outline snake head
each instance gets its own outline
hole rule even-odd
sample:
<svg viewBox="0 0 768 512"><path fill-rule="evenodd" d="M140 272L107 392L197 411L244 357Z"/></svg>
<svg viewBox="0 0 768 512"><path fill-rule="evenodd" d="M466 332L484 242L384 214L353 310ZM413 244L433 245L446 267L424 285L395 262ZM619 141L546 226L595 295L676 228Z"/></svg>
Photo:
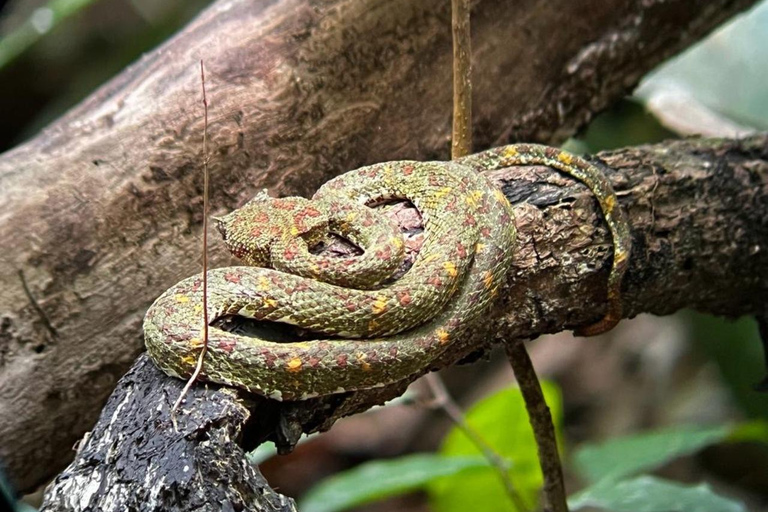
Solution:
<svg viewBox="0 0 768 512"><path fill-rule="evenodd" d="M327 218L313 206L309 200L300 197L272 198L263 190L242 207L220 218L214 219L228 249L238 258L248 265L264 267L272 267L275 247L285 247L280 242L303 236L313 240L317 238L316 233L327 233Z"/></svg>

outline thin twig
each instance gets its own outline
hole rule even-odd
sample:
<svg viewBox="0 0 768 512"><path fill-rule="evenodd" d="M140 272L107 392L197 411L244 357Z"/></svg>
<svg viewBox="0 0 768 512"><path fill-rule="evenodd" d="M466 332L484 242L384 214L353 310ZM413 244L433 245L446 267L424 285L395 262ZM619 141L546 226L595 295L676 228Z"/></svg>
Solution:
<svg viewBox="0 0 768 512"><path fill-rule="evenodd" d="M507 357L512 367L525 402L537 445L539 460L544 479L544 510L548 512L568 512L562 469L558 453L555 431L550 411L547 405L534 368L522 341L517 340L506 344Z"/></svg>
<svg viewBox="0 0 768 512"><path fill-rule="evenodd" d="M425 375L425 380L429 386L432 394L432 400L428 405L434 408L438 408L446 413L450 419L482 453L496 471L511 501L519 512L527 512L529 509L518 492L516 491L508 473L509 467L508 463L483 439L481 435L468 424L462 410L449 394L443 382L437 374L432 373Z"/></svg>
<svg viewBox="0 0 768 512"><path fill-rule="evenodd" d="M451 156L454 160L470 154L472 150L471 109L471 45L469 0L452 0L453 68L453 106L452 149ZM431 373L425 377L433 396L432 406L441 409L483 454L497 473L510 499L519 512L524 512L528 509L509 477L508 466L505 460L497 454L467 422L462 410L450 396L441 378L437 374Z"/></svg>
<svg viewBox="0 0 768 512"><path fill-rule="evenodd" d="M202 91L202 101L204 108L203 155L203 173L204 177L203 196L203 240L202 257L203 275L202 279L203 285L203 345L199 354L195 370L184 386L171 411L171 419L176 429L176 411L184 397L198 377L202 369L205 355L207 351L209 337L208 296L207 292L208 284L207 274L208 266L208 236L209 186L208 155L207 142L208 106L205 85L205 77L203 60L200 60L200 71Z"/></svg>
<svg viewBox="0 0 768 512"><path fill-rule="evenodd" d="M472 116L471 101L471 49L470 26L470 13L469 0L452 0L453 65L453 116L452 139L452 159L456 159L470 154L472 150L472 141L471 120Z"/></svg>

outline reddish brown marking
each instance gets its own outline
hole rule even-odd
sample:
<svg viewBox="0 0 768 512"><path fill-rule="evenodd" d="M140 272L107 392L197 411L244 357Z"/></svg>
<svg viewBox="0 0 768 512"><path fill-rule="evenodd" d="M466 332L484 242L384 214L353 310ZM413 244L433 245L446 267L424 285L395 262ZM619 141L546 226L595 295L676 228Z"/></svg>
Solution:
<svg viewBox="0 0 768 512"><path fill-rule="evenodd" d="M464 222L463 224L467 226L476 226L477 222L475 218L470 214L469 214L465 216Z"/></svg>
<svg viewBox="0 0 768 512"><path fill-rule="evenodd" d="M438 275L434 275L426 282L436 287L440 287L443 284L441 280Z"/></svg>
<svg viewBox="0 0 768 512"><path fill-rule="evenodd" d="M241 281L240 275L236 272L226 272L224 276L225 280L231 283L236 283L234 284L240 283L240 279Z"/></svg>
<svg viewBox="0 0 768 512"><path fill-rule="evenodd" d="M228 340L224 339L226 340L221 340L218 344L218 348L226 352L226 353L230 353L233 351L237 344L237 342L233 340Z"/></svg>
<svg viewBox="0 0 768 512"><path fill-rule="evenodd" d="M274 367L277 360L277 356L272 352L267 349L262 349L261 353L264 358L265 362L265 366L272 368Z"/></svg>
<svg viewBox="0 0 768 512"><path fill-rule="evenodd" d="M490 228L486 227L482 228L480 232L481 232L482 236L487 237L491 236L490 235Z"/></svg>
<svg viewBox="0 0 768 512"><path fill-rule="evenodd" d="M318 367L321 360L320 358L315 357L311 357L309 360L309 366L314 368Z"/></svg>
<svg viewBox="0 0 768 512"><path fill-rule="evenodd" d="M357 310L359 308L358 307L354 302L350 301L349 301L345 303L345 305L348 311L353 312Z"/></svg>
<svg viewBox="0 0 768 512"><path fill-rule="evenodd" d="M464 246L461 242L458 242L456 248L457 253L461 259L465 258L467 254L466 248Z"/></svg>
<svg viewBox="0 0 768 512"><path fill-rule="evenodd" d="M397 297L399 301L402 306L405 306L412 302L412 298L407 290L403 290L405 291L398 291L397 293Z"/></svg>
<svg viewBox="0 0 768 512"><path fill-rule="evenodd" d="M273 202L273 206L275 209L286 210L291 210L295 209L296 205L296 201L289 199L281 199Z"/></svg>
<svg viewBox="0 0 768 512"><path fill-rule="evenodd" d="M336 359L337 363L337 365L341 368L346 368L348 363L348 356L345 354L339 354Z"/></svg>
<svg viewBox="0 0 768 512"><path fill-rule="evenodd" d="M414 166L412 165L407 165L403 167L402 172L404 175L408 176L412 174L414 169Z"/></svg>
<svg viewBox="0 0 768 512"><path fill-rule="evenodd" d="M285 259L288 260L292 260L296 257L298 253L298 249L296 248L295 244L290 244L285 250L283 254Z"/></svg>
<svg viewBox="0 0 768 512"><path fill-rule="evenodd" d="M384 248L376 251L376 257L381 260L386 260L390 259L392 255L390 246L385 246Z"/></svg>
<svg viewBox="0 0 768 512"><path fill-rule="evenodd" d="M312 206L306 206L302 212L304 216L313 217L317 217L321 215L321 212L314 207Z"/></svg>

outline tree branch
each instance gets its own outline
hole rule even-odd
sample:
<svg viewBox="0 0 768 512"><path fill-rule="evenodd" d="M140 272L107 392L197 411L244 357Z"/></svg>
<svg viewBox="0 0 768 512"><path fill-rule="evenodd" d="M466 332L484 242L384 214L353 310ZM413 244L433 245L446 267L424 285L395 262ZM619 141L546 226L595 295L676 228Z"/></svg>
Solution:
<svg viewBox="0 0 768 512"><path fill-rule="evenodd" d="M167 287L198 270L202 158L200 152L203 124L198 105L198 62L203 57L209 70L211 203L221 212L231 210L265 186L277 193L309 193L331 176L367 163L406 158L431 159L448 157L451 101L450 3L438 0L352 0L259 2L229 0L215 3L181 33L125 71L28 143L0 156L0 245L7 249L0 260L0 455L18 489L30 490L68 463L72 443L91 427L114 384L142 350L141 319L150 302ZM475 2L473 12L474 109L475 143L480 148L510 140L553 142L570 134L627 91L656 63L691 44L729 17L753 4L754 0L680 0L673 2L540 1L514 6L487 0ZM508 300L526 307L530 333L553 328L564 304L555 302L543 317L535 315L538 302L517 291ZM221 246L212 251L212 267L228 263ZM543 251L537 234L536 243L545 264L557 263ZM638 310L631 301L645 293L633 288L628 308ZM598 289L598 277L588 285Z"/></svg>
<svg viewBox="0 0 768 512"><path fill-rule="evenodd" d="M624 310L627 317L646 312L665 314L687 306L711 313L732 316L761 312L768 293L768 252L762 249L768 242L768 133L743 140L693 139L603 153L599 156L615 170L608 170L630 219L635 244L624 292ZM126 495L163 496L167 510L184 509L186 493L199 488L201 496L216 492L221 475L194 481L191 476L181 482L175 476L179 467L200 468L205 476L211 457L223 461L237 483L256 477L242 462L242 449L232 441L242 436L241 445L248 449L270 438L287 450L299 433L326 429L342 416L357 413L400 394L406 384L292 403L280 403L213 385L194 387L194 402L184 407L181 434L174 433L166 412L183 382L163 376L142 355L132 371L121 381L94 431L78 453L75 461L54 483L46 495L46 510L83 510L74 500L92 482L119 482ZM479 325L469 340L454 345L434 368L450 365L487 346L486 340L492 337L512 343L548 332L556 332L600 317L612 247L595 202L584 186L545 167L521 167L494 171L493 176L518 212L515 222L519 232L515 269L499 303L497 321ZM114 510L108 493L93 493L90 503L95 509ZM246 503L265 491L261 483L245 486L237 498ZM155 479L147 486L147 475L171 475L165 480ZM129 398L137 404L120 408ZM168 490L186 489L174 495ZM116 449L111 440L121 440Z"/></svg>

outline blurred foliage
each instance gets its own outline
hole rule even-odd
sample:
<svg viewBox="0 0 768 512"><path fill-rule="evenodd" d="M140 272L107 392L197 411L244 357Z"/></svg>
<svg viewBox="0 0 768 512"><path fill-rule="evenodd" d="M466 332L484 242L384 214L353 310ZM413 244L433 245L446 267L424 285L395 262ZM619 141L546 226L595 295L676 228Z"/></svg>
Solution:
<svg viewBox="0 0 768 512"><path fill-rule="evenodd" d="M645 99L655 89L665 87L686 90L702 103L726 117L752 127L764 130L768 129L768 88L764 86L768 79L768 2L763 1L746 13L735 18L717 30L703 41L678 56L667 61L644 79L635 96Z"/></svg>
<svg viewBox="0 0 768 512"><path fill-rule="evenodd" d="M615 482L608 482L590 487L569 500L569 508L574 511L589 507L595 507L616 512L747 512L745 506L740 502L718 495L707 485L688 486L650 476L643 476Z"/></svg>
<svg viewBox="0 0 768 512"><path fill-rule="evenodd" d="M488 469L489 462L481 456L445 456L430 454L416 454L385 461L373 461L362 464L354 468L330 477L314 487L304 496L299 505L301 512L339 512L355 506L422 489L426 484L445 476L458 476L462 479L481 469Z"/></svg>
<svg viewBox="0 0 768 512"><path fill-rule="evenodd" d="M581 475L590 482L594 483L603 480L616 480L658 467L674 458L696 452L709 445L722 441L732 432L732 428L725 426L704 427L694 426L684 426L665 429L639 435L627 436L598 444L582 446L574 455L575 466Z"/></svg>
<svg viewBox="0 0 768 512"><path fill-rule="evenodd" d="M97 0L51 0L44 5L35 9L26 22L11 31L0 40L0 70L12 62L27 49L60 23L87 6Z"/></svg>
<svg viewBox="0 0 768 512"><path fill-rule="evenodd" d="M5 52L5 65L0 66L0 111L4 113L0 131L0 152L29 138L134 61L169 38L212 0L50 0L11 0L0 13L0 53ZM15 46L25 50L13 59L9 59Z"/></svg>
<svg viewBox="0 0 768 512"><path fill-rule="evenodd" d="M691 341L695 347L718 367L723 382L740 408L747 417L768 419L768 393L757 393L753 387L766 376L766 365L757 324L753 318L742 318L735 321L722 319L689 311L681 315L689 324Z"/></svg>
<svg viewBox="0 0 768 512"><path fill-rule="evenodd" d="M660 468L674 459L699 452L706 447L723 442L739 442L768 443L768 423L762 421L733 426L679 426L615 439L602 443L582 446L575 452L574 459L576 469L591 485L570 498L569 505L573 511L589 506L624 512L665 512L669 511L692 512L741 512L747 510L740 502L717 494L706 485L689 486L647 475L635 475Z"/></svg>
<svg viewBox="0 0 768 512"><path fill-rule="evenodd" d="M455 425L445 439L438 455L410 455L386 461L370 462L328 478L309 491L300 504L300 509L318 512L337 512L358 505L422 489L428 489L433 510L440 512L475 510L516 511L505 491L496 468L491 468L479 448ZM509 463L509 476L519 494L533 511L542 483L535 441L529 425L527 412L519 389L515 387L502 390L478 402L466 413L466 421L484 442ZM543 382L542 387L554 419L559 438L562 412L559 390L553 383Z"/></svg>
<svg viewBox="0 0 768 512"><path fill-rule="evenodd" d="M516 491L531 510L535 510L543 480L539 465L537 448L522 395L516 386L501 391L482 400L473 406L466 414L467 421L483 440L500 456L513 462L508 472ZM456 512L470 510L487 510L519 512L510 500L496 472L490 468L468 475L442 479L429 487L430 500L433 510L440 512ZM480 449L459 429L455 427L447 435L440 450L441 454L451 456L482 455ZM554 383L542 381L542 389L553 419L558 439L562 440L562 403L559 389Z"/></svg>

